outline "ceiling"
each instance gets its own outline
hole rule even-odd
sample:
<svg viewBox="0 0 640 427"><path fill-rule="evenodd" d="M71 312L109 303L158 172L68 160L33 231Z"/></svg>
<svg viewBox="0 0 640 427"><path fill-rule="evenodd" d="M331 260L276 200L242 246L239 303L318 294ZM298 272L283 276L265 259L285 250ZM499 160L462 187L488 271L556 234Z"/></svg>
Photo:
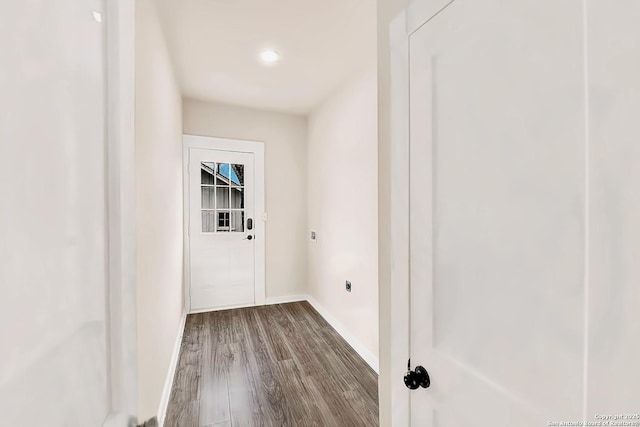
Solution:
<svg viewBox="0 0 640 427"><path fill-rule="evenodd" d="M304 114L309 112L342 84L376 62L376 0L157 0L162 23L184 97L269 110ZM273 49L281 53L281 59L275 66L264 66L257 57L263 49Z"/></svg>

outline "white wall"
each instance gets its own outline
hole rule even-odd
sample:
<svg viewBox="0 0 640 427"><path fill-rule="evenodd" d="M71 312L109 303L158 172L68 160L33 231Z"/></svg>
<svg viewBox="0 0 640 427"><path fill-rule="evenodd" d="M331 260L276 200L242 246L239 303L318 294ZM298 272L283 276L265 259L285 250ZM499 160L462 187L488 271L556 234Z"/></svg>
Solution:
<svg viewBox="0 0 640 427"><path fill-rule="evenodd" d="M306 238L307 232L306 179L307 155L306 141L307 121L303 116L263 111L219 104L206 103L186 98L183 102L183 125L184 133L198 135L265 142L265 165L266 209L268 213L268 220L266 226L266 299L306 294L307 266Z"/></svg>
<svg viewBox="0 0 640 427"><path fill-rule="evenodd" d="M161 397L181 319L183 304L182 169L182 126L181 95L172 70L172 66L153 0L138 0L136 11L136 197L137 237L137 283L139 386L139 414L141 421L158 414Z"/></svg>
<svg viewBox="0 0 640 427"><path fill-rule="evenodd" d="M309 228L317 232L317 242L308 241L309 253L309 273L308 278L309 294L347 329L371 353L378 357L378 239L377 122L377 85L376 70L372 67L367 72L345 85L311 113L309 120L308 155L308 198ZM352 282L352 293L345 290L345 280Z"/></svg>
<svg viewBox="0 0 640 427"><path fill-rule="evenodd" d="M0 6L0 50L3 54L0 62L0 257L0 424L10 426L101 426L109 411L107 324L107 185L105 121L104 26L93 19L91 4L78 0L59 2L38 0L29 2L3 2Z"/></svg>

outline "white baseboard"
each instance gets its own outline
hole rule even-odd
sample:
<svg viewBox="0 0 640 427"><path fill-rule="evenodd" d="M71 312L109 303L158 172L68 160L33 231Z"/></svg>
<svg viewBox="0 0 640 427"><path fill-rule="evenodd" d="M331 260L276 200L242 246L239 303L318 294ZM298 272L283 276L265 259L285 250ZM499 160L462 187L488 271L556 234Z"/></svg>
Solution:
<svg viewBox="0 0 640 427"><path fill-rule="evenodd" d="M179 328L171 358L161 397L158 413L158 423L160 427L164 426L164 422L165 420L173 383L174 378L178 363L180 354L181 344L183 337L186 321L187 313L183 313L181 319Z"/></svg>
<svg viewBox="0 0 640 427"><path fill-rule="evenodd" d="M256 305L252 303L248 303L250 304L240 304L224 306L211 308L195 309L190 311L189 314L196 314L213 312L220 311L230 310L242 308L255 307Z"/></svg>
<svg viewBox="0 0 640 427"><path fill-rule="evenodd" d="M290 295L286 296L267 298L265 301L265 305L269 305L303 301L307 300L307 295ZM189 314L194 314L210 312L244 308L260 306L252 303L249 304L244 304L224 306L220 307L191 310Z"/></svg>
<svg viewBox="0 0 640 427"><path fill-rule="evenodd" d="M379 373L379 360L378 356L368 350L364 344L346 328L344 324L339 321L334 317L311 296L307 296L307 300L313 307L343 338L367 363L376 373Z"/></svg>
<svg viewBox="0 0 640 427"><path fill-rule="evenodd" d="M267 298L264 304L267 305L280 304L294 302L304 301L308 300L308 296L306 295L292 295L288 296L275 297Z"/></svg>

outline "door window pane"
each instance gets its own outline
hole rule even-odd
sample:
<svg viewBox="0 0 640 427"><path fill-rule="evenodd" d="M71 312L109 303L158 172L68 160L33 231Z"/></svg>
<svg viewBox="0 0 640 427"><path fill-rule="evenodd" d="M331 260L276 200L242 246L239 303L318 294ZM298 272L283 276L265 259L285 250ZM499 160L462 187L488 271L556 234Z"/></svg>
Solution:
<svg viewBox="0 0 640 427"><path fill-rule="evenodd" d="M228 211L217 211L217 224L216 231L221 232L228 232L230 229L230 212Z"/></svg>
<svg viewBox="0 0 640 427"><path fill-rule="evenodd" d="M244 165L240 164L232 164L231 167L230 176L231 186L244 186Z"/></svg>
<svg viewBox="0 0 640 427"><path fill-rule="evenodd" d="M240 209L244 208L244 189L236 187L231 187L230 192L230 204L232 209Z"/></svg>
<svg viewBox="0 0 640 427"><path fill-rule="evenodd" d="M231 214L231 232L244 232L244 211L232 211Z"/></svg>
<svg viewBox="0 0 640 427"><path fill-rule="evenodd" d="M202 211L202 232L214 232L215 230L216 220L215 211Z"/></svg>
<svg viewBox="0 0 640 427"><path fill-rule="evenodd" d="M217 166L219 166L218 175L220 179L220 180L224 181L227 186L230 182L231 170L230 164L226 163L222 163Z"/></svg>
<svg viewBox="0 0 640 427"><path fill-rule="evenodd" d="M215 191L214 187L203 186L201 188L202 200L201 207L204 209L215 209Z"/></svg>
<svg viewBox="0 0 640 427"><path fill-rule="evenodd" d="M217 169L215 163L211 162L201 162L201 185L213 185L215 181L215 177Z"/></svg>
<svg viewBox="0 0 640 427"><path fill-rule="evenodd" d="M229 207L229 187L217 187L216 190L216 198L217 208L220 209L228 209Z"/></svg>

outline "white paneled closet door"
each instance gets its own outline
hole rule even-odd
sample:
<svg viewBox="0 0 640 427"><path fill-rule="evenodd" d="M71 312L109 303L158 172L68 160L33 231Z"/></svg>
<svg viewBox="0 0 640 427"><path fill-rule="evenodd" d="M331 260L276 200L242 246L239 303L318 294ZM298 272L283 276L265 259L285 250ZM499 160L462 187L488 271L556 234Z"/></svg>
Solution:
<svg viewBox="0 0 640 427"><path fill-rule="evenodd" d="M595 414L610 415L633 415L616 421L640 423L640 294L640 119L640 28L637 21L640 16L640 3L630 0L616 2L615 7L603 1L587 0L588 89L589 131L588 135L589 195L589 221L588 320L589 326L587 372L588 376L586 413L591 420Z"/></svg>
<svg viewBox="0 0 640 427"><path fill-rule="evenodd" d="M411 369L423 364L430 376L430 387L410 391L410 424L423 427L508 426L532 427L565 422L599 422L603 415L630 416L628 421L640 423L640 347L640 198L640 120L640 30L634 18L640 16L640 7L631 2L616 9L596 1L542 2L529 0L515 2L454 0L416 3L408 11L409 155L410 343Z"/></svg>
<svg viewBox="0 0 640 427"><path fill-rule="evenodd" d="M555 419L579 419L582 414L584 307L584 131L581 4L577 1L541 6L538 0L507 2L492 0L477 2L456 0L410 36L410 204L411 356L414 364L424 365L431 377L431 387L411 392L411 424L415 426L454 427L467 425L537 427Z"/></svg>

